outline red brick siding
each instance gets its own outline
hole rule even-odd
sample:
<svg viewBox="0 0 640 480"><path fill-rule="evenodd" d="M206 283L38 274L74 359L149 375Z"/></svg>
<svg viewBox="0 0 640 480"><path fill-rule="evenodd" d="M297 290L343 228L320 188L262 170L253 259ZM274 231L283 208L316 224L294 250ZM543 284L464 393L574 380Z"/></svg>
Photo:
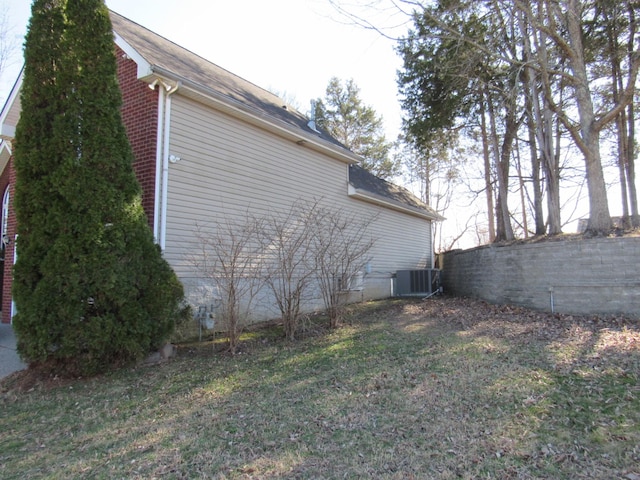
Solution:
<svg viewBox="0 0 640 480"><path fill-rule="evenodd" d="M147 84L137 79L137 66L133 60L127 58L122 50L116 46L116 51L118 67L118 76L123 98L122 116L134 156L134 169L143 191L142 201L145 212L148 218L150 227L153 227L153 223L155 199L156 151L157 139L157 116L158 94L157 90L151 90Z"/></svg>
<svg viewBox="0 0 640 480"><path fill-rule="evenodd" d="M3 265L2 290L2 323L10 323L11 319L11 298L12 275L16 228L16 222L15 213L12 207L14 195L15 175L15 170L13 167L13 160L10 161L0 176L0 205L7 185L10 185L10 205L7 232L1 232L7 235L10 242L6 248Z"/></svg>

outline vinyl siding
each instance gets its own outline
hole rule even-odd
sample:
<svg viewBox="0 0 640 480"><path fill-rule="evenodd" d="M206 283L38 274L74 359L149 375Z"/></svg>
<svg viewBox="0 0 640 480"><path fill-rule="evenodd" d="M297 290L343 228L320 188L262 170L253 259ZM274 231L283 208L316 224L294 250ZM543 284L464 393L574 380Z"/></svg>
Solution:
<svg viewBox="0 0 640 480"><path fill-rule="evenodd" d="M431 267L430 222L423 219L347 197L348 165L204 106L177 94L172 100L170 153L181 158L178 163L170 164L165 256L188 288L198 276L188 260L189 253L194 246L194 231L197 224L205 224L213 219L243 217L249 211L257 217L278 211L286 212L296 203L321 199L339 208L347 209L363 218L374 218L370 233L376 241L372 252L371 271L365 280L366 290L359 296L370 298L390 296L390 277L397 269ZM269 309L264 315L273 315L273 309Z"/></svg>

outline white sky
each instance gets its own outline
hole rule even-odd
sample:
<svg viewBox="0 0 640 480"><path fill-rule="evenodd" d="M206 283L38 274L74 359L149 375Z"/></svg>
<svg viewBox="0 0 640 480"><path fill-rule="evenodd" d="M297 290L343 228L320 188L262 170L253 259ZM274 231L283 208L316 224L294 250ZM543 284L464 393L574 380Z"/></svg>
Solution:
<svg viewBox="0 0 640 480"><path fill-rule="evenodd" d="M310 99L323 97L330 78L334 76L344 80L352 78L360 88L362 100L383 117L388 139L394 141L401 125L401 112L397 98L396 72L402 63L394 50L394 43L375 32L347 24L326 0L106 0L109 8L226 69L262 87L284 96L304 113L308 112ZM9 24L13 26L20 45L30 16L31 0L0 0L8 8ZM22 64L21 58L1 77L0 98L3 104Z"/></svg>

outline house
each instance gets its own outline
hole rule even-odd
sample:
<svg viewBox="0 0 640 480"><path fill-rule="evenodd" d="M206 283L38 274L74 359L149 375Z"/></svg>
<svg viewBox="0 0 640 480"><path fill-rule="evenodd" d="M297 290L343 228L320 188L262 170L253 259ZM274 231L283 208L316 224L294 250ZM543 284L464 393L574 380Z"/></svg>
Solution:
<svg viewBox="0 0 640 480"><path fill-rule="evenodd" d="M185 286L188 298L193 298L201 276L186 259L193 244L193 235L196 224L211 218L288 210L295 202L320 198L327 198L336 206L364 216L375 215L376 220L370 227L375 233L376 241L362 286L361 298L390 297L393 273L401 269L430 268L433 263L431 224L442 217L406 190L375 177L358 166L359 158L330 136L317 130L308 118L288 106L277 96L237 76L112 11L119 80L123 97L122 115L135 157L134 168L143 189L143 205L155 237L165 256ZM15 174L12 165L11 143L20 112L20 78L0 114L0 192L3 196L1 230L4 248L2 295L3 322L9 322L12 316L11 292L11 270L15 255L15 218L11 203ZM266 307L257 316L274 314Z"/></svg>

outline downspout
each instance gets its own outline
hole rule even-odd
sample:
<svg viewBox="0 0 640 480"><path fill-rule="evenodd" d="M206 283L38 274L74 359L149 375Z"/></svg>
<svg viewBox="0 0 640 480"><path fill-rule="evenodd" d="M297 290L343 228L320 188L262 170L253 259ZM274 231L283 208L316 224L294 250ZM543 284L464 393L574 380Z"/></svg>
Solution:
<svg viewBox="0 0 640 480"><path fill-rule="evenodd" d="M162 251L165 251L166 239L167 207L169 160L170 134L171 106L171 96L180 89L181 83L179 82L173 87L167 88L165 106L164 146L163 148L162 171L162 183L161 206L160 237L160 246Z"/></svg>
<svg viewBox="0 0 640 480"><path fill-rule="evenodd" d="M154 239L159 243L159 225L161 202L160 203L161 193L161 177L162 173L163 143L163 124L165 97L165 88L161 85L159 89L157 120L156 158L155 186L154 195L154 207L153 230ZM158 82L156 79L149 87L154 90Z"/></svg>

